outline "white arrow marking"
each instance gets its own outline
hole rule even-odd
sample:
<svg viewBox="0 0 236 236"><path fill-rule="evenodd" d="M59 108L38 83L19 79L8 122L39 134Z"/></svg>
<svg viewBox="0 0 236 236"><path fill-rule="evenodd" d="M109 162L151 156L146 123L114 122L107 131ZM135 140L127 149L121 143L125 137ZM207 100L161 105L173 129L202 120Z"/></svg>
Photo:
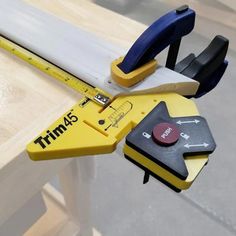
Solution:
<svg viewBox="0 0 236 236"><path fill-rule="evenodd" d="M188 148L188 149L192 147L207 147L210 145L208 143L205 143L201 144L195 144L189 145L191 144L185 144L184 147Z"/></svg>
<svg viewBox="0 0 236 236"><path fill-rule="evenodd" d="M184 124L193 123L197 124L201 121L199 120L196 119L187 121L182 121L180 120L176 122L176 123L180 125Z"/></svg>

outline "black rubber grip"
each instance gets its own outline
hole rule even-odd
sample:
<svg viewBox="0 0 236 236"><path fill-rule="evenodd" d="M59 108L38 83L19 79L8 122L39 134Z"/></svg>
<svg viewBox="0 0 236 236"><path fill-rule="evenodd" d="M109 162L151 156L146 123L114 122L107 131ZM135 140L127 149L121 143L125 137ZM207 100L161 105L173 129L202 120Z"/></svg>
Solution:
<svg viewBox="0 0 236 236"><path fill-rule="evenodd" d="M182 74L199 82L202 84L206 83L205 79L215 72L218 67L223 63L227 53L229 42L225 37L221 36L216 36L212 41L208 47L197 57L193 60L192 61L193 57L192 55L189 59L190 63L186 68L186 61L183 63L185 59L181 62L176 65L176 69ZM181 72L181 66L183 70ZM182 67L181 65L182 62Z"/></svg>

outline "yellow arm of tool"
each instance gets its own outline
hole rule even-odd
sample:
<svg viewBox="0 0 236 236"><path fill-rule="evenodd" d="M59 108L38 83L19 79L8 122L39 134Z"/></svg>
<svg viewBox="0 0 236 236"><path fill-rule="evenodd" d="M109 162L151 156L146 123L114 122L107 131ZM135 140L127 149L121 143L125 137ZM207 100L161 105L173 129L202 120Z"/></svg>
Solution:
<svg viewBox="0 0 236 236"><path fill-rule="evenodd" d="M108 107L104 108L86 98L83 99L31 142L27 145L27 150L31 159L36 161L41 160L55 159L79 156L103 154L113 152L119 142L123 138L162 101L166 103L170 116L175 117L190 116L199 115L194 102L177 94L169 93L170 94L146 95L137 95L123 97L119 97L112 102ZM128 155L132 156L133 161L137 162L173 185L180 189L188 189L208 160L208 155L195 156L194 158L185 157L185 163L190 176L185 180L181 180L160 166L148 159L144 156L125 145L124 152Z"/></svg>
<svg viewBox="0 0 236 236"><path fill-rule="evenodd" d="M27 150L31 159L36 160L44 160L97 154L109 153L114 151L118 142L129 133L131 129L135 127L160 101L165 101L171 116L175 117L180 116L189 116L198 114L195 104L190 100L183 97L177 94L163 94L155 95L152 94L148 95L138 95L119 97L117 98L107 107L105 109L88 99L84 98L69 111L60 118L53 124L49 128L44 131L27 146Z"/></svg>

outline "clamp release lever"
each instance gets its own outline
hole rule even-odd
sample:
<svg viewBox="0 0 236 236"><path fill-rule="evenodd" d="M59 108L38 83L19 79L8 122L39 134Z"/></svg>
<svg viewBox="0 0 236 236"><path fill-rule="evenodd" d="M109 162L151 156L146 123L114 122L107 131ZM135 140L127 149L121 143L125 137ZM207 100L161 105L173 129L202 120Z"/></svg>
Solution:
<svg viewBox="0 0 236 236"><path fill-rule="evenodd" d="M195 21L195 12L186 5L168 13L160 18L156 21L148 28L147 28L135 42L129 50L125 57L114 61L112 64L112 76L114 80L118 83L123 86L129 87L140 81L150 74L155 71L156 67L156 61L154 59L157 54L158 54L168 46L170 45L166 66L170 69L174 69L179 48L182 37L188 34L193 30ZM144 74L136 80L134 77L141 74L142 73ZM146 73L141 70L141 67L147 67L143 69L149 71ZM128 77L129 74L133 76ZM135 74L136 71L140 72ZM152 64L153 60L155 63Z"/></svg>
<svg viewBox="0 0 236 236"><path fill-rule="evenodd" d="M200 83L199 89L194 97L196 98L200 97L204 95L213 89L214 89L221 79L227 67L228 63L225 59L227 52L229 44L229 40L222 36L216 36L211 42L207 48L197 57L193 54L189 55L181 61L175 66L175 71L195 80Z"/></svg>

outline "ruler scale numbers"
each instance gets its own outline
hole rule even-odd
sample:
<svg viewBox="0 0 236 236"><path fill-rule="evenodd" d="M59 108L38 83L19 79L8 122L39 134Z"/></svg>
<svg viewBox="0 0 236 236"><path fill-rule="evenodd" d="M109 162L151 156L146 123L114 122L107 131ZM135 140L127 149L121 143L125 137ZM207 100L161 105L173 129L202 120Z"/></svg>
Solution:
<svg viewBox="0 0 236 236"><path fill-rule="evenodd" d="M102 106L108 105L111 100L111 96L108 94L95 88L74 76L51 63L38 56L24 48L9 40L2 36L0 36L0 48L1 48L7 51L35 67L41 71L63 83L82 94L93 101Z"/></svg>

